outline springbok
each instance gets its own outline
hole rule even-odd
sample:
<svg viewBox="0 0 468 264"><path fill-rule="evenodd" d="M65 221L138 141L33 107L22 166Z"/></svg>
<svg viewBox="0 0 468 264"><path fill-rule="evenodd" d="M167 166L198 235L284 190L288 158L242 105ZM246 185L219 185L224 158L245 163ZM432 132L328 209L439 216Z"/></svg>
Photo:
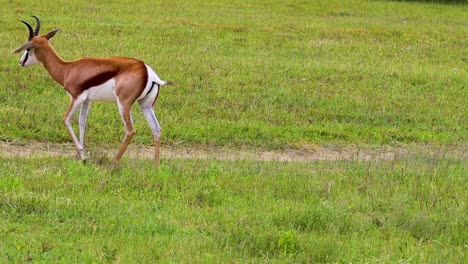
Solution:
<svg viewBox="0 0 468 264"><path fill-rule="evenodd" d="M39 35L41 23L38 17L32 16L37 22L35 30L26 21L20 21L27 26L29 33L28 42L12 53L18 53L24 51L19 63L24 68L41 62L45 68L55 81L62 85L71 98L71 102L64 116L63 121L71 137L76 148L78 159L87 159L84 149L84 135L88 110L92 101L116 101L125 129L125 137L114 160L120 160L136 132L134 128L131 113L131 107L137 100L144 115L152 130L155 148L155 162L158 167L160 160L160 143L161 129L153 109L155 103L159 93L159 87L168 83L160 78L147 64L140 60L126 57L84 58L74 61L64 61L56 52L48 41L61 29L58 28L43 35ZM80 105L79 128L79 140L75 135L70 122L73 115Z"/></svg>

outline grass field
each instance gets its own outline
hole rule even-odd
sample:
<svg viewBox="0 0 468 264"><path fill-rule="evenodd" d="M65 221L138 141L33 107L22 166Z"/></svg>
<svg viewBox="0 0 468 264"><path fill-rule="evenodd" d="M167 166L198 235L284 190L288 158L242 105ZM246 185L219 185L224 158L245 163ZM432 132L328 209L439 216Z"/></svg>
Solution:
<svg viewBox="0 0 468 264"><path fill-rule="evenodd" d="M17 21L35 14L42 18L44 31L61 27L61 31L51 42L65 60L73 60L83 56L99 56L122 55L140 58L153 66L162 78L174 81L177 85L164 88L158 100L157 113L163 127L163 142L170 144L253 145L269 148L331 142L383 144L415 142L445 144L467 141L468 91L466 84L468 10L465 5L451 5L432 3L380 1L256 1L213 1L139 1L130 5L122 1L93 2L69 1L62 5L47 1L10 2L2 4L1 22L4 28L0 35L5 40L0 49L6 55L25 42L27 28ZM61 121L69 100L65 92L39 67L23 70L17 66L19 56L1 56L0 87L0 135L5 140L69 141L69 137ZM94 104L91 109L87 139L91 142L120 142L124 131L115 104ZM147 144L151 143L151 133L138 109L133 109L139 134L134 140Z"/></svg>
<svg viewBox="0 0 468 264"><path fill-rule="evenodd" d="M249 262L308 263L331 262L442 263L465 263L467 228L466 160L443 158L443 153L430 156L415 156L400 160L372 162L344 161L305 163L280 163L276 162L173 160L166 161L157 173L150 162L134 160L117 166L92 163L84 165L80 162L57 158L15 159L0 159L0 169L3 173L0 183L0 262L13 263L34 261L40 263L60 262L64 263L93 262L148 263L152 261L203 263Z"/></svg>
<svg viewBox="0 0 468 264"><path fill-rule="evenodd" d="M0 140L17 144L34 141L59 143L71 141L61 120L70 99L41 67L22 69L18 65L19 56L9 54L27 39L27 29L19 20L34 21L29 16L35 14L43 20L43 32L62 27L51 43L65 60L73 60L83 56L123 55L140 58L153 66L160 76L176 83L161 90L156 108L163 130L163 146L249 148L270 150L311 146L404 146L409 154L385 160L346 160L313 162L239 161L163 159L159 171L147 159L126 157L121 164L115 165L99 152L100 147L117 147L125 132L115 104L94 103L90 111L86 140L95 154L86 164L64 157L0 157L0 263L133 263L138 262L189 263L271 263L467 263L467 176L468 96L467 81L468 41L468 9L465 3L447 4L442 1L272 1L76 1L4 1L0 6L3 44L0 51ZM151 132L136 106L133 115L139 133L133 138L136 143L151 144Z"/></svg>

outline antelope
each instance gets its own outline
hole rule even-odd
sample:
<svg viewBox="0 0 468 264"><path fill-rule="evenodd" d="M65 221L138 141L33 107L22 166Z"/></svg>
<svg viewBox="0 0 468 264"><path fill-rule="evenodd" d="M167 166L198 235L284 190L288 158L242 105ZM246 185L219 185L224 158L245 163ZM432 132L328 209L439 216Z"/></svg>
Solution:
<svg viewBox="0 0 468 264"><path fill-rule="evenodd" d="M120 160L136 132L134 128L131 112L131 106L138 101L142 112L151 128L154 140L154 156L156 167L160 161L160 144L161 128L153 109L158 96L160 87L165 85L169 82L160 79L153 69L142 61L137 59L125 57L84 58L74 61L65 61L59 56L51 45L49 40L54 37L60 28L51 31L43 35L38 35L42 24L37 16L32 16L36 21L36 27L33 31L32 26L25 21L21 21L29 30L28 40L25 44L13 51L13 53L24 52L20 59L19 64L23 67L27 67L41 63L53 79L62 86L72 99L63 118L64 123L76 148L78 159L87 159L84 147L84 136L87 117L91 102L98 101L113 101L117 103L118 109L124 124L125 136L115 157L116 161ZM80 106L79 125L79 140L71 125L71 118Z"/></svg>

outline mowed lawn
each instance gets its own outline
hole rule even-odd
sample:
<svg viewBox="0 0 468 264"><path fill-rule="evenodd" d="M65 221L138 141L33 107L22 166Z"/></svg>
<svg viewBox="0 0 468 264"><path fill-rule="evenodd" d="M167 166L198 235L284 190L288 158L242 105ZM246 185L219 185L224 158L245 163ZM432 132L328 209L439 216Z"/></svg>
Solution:
<svg viewBox="0 0 468 264"><path fill-rule="evenodd" d="M19 20L35 21L29 15L38 15L42 20L43 33L62 27L51 43L65 60L72 60L84 56L122 55L140 58L152 66L161 77L176 84L162 88L156 108L163 130L162 145L190 146L277 149L317 145L334 146L383 146L403 144L408 153L386 160L342 160L305 163L243 160L235 161L163 159L158 171L149 160L126 157L119 165L98 151L101 146L118 146L125 132L116 107L113 103L96 103L91 106L86 137L94 155L85 163L65 157L0 157L0 263L300 263L465 263L467 243L467 168L466 151L468 130L467 49L468 9L465 4L445 4L440 1L202 1L6 1L0 5L3 44L0 48L0 140L19 144L30 141L53 142L71 142L62 121L70 99L40 66L26 69L18 67L19 56L9 54L27 40L27 29ZM152 144L151 132L136 106L133 113L138 133L134 138L135 143ZM419 151L410 149L413 143Z"/></svg>

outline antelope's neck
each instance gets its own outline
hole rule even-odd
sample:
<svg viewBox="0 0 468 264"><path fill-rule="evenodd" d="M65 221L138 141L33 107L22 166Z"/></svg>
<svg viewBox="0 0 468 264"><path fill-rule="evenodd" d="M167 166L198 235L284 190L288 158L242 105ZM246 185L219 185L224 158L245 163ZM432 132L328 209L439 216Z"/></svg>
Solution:
<svg viewBox="0 0 468 264"><path fill-rule="evenodd" d="M37 50L36 55L39 61L41 61L46 69L56 82L57 82L63 86L67 67L68 63L63 60L56 52L50 44L44 46Z"/></svg>

